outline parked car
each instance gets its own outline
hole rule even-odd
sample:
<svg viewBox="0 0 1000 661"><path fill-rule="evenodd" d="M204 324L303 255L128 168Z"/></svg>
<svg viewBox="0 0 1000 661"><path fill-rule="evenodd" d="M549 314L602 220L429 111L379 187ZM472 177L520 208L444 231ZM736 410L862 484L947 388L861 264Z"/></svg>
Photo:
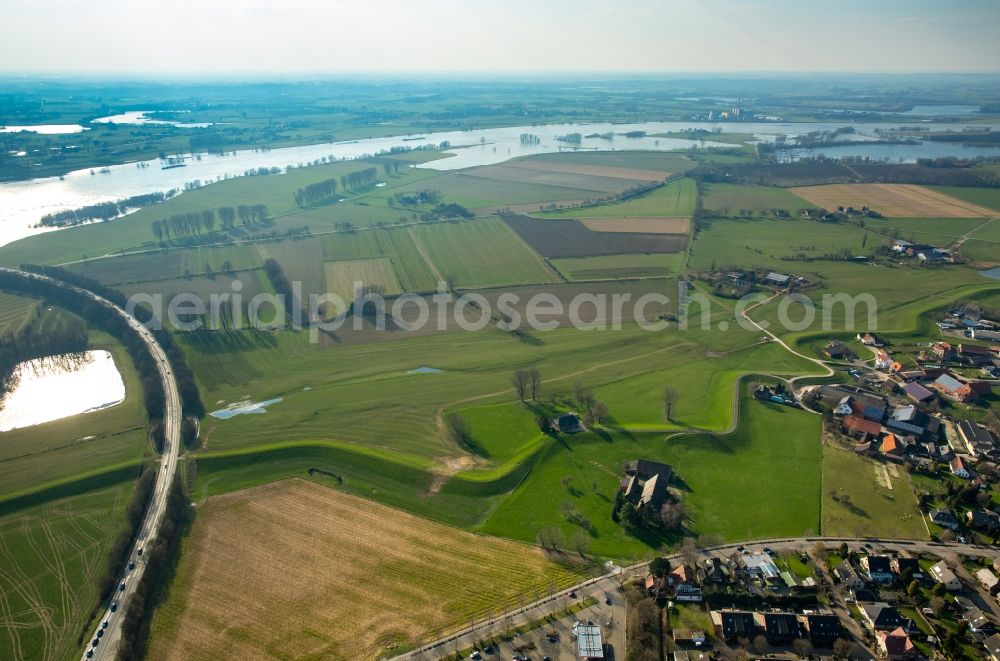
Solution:
<svg viewBox="0 0 1000 661"><path fill-rule="evenodd" d="M122 581L119 587L119 591L124 591L126 586L126 585L125 581Z"/></svg>
<svg viewBox="0 0 1000 661"><path fill-rule="evenodd" d="M135 569L135 565L136 566L134 561L131 561L128 566L128 570L131 571Z"/></svg>
<svg viewBox="0 0 1000 661"><path fill-rule="evenodd" d="M113 613L117 611L118 606L117 602L112 602L111 606L110 607L110 612Z"/></svg>

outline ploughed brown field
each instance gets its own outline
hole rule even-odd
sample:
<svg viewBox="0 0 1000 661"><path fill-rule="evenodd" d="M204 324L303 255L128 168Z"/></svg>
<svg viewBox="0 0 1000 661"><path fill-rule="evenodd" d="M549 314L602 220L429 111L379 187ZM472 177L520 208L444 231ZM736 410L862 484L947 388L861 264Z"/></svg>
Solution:
<svg viewBox="0 0 1000 661"><path fill-rule="evenodd" d="M658 234L687 234L690 227L690 219L683 217L621 217L619 218L587 218L580 221L589 229L596 232L616 232Z"/></svg>
<svg viewBox="0 0 1000 661"><path fill-rule="evenodd" d="M995 211L917 185L903 184L831 184L827 185L797 187L789 190L818 207L834 210L839 206L869 207L887 217L929 217L933 218L950 217L988 217L996 215Z"/></svg>
<svg viewBox="0 0 1000 661"><path fill-rule="evenodd" d="M536 585L556 590L582 579L573 571L546 558L537 547L465 532L303 480L292 479L208 499L199 509L197 525L185 547L178 575L154 623L150 658L187 660L310 658L366 660L389 656L417 642L468 625L470 616L482 617L539 597Z"/></svg>

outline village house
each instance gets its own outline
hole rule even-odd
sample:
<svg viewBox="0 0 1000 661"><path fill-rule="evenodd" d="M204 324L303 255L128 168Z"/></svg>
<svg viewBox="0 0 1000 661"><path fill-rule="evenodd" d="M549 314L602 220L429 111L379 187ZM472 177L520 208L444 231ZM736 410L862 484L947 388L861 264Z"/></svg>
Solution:
<svg viewBox="0 0 1000 661"><path fill-rule="evenodd" d="M834 575L840 583L849 589L857 589L865 587L865 581L847 559L834 569Z"/></svg>
<svg viewBox="0 0 1000 661"><path fill-rule="evenodd" d="M884 349L877 349L875 352L876 355L874 363L874 367L877 369L886 370L891 369L895 363L889 354Z"/></svg>
<svg viewBox="0 0 1000 661"><path fill-rule="evenodd" d="M945 362L955 360L956 355L951 344L942 340L931 345L930 350L932 354L940 361Z"/></svg>
<svg viewBox="0 0 1000 661"><path fill-rule="evenodd" d="M931 567L930 574L935 581L945 586L948 591L961 591L962 585L958 578L951 569L947 566L946 562L942 560Z"/></svg>
<svg viewBox="0 0 1000 661"><path fill-rule="evenodd" d="M710 614L717 636L727 642L735 642L742 638L752 640L757 633L755 620L753 612L730 610L713 610Z"/></svg>
<svg viewBox="0 0 1000 661"><path fill-rule="evenodd" d="M912 624L911 620L901 615L895 607L883 602L865 604L860 607L863 623L872 631L892 631L899 628L906 632L910 631Z"/></svg>
<svg viewBox="0 0 1000 661"><path fill-rule="evenodd" d="M966 623L971 633L996 633L996 624L985 615L979 608L973 607L965 611L962 618Z"/></svg>
<svg viewBox="0 0 1000 661"><path fill-rule="evenodd" d="M761 630L769 644L782 646L790 644L792 640L800 637L799 623L795 614L788 612L755 612L754 616L757 628Z"/></svg>
<svg viewBox="0 0 1000 661"><path fill-rule="evenodd" d="M666 578L672 592L676 601L685 602L698 602L702 601L702 593L701 589L697 584L693 570L684 565L681 565L673 570Z"/></svg>
<svg viewBox="0 0 1000 661"><path fill-rule="evenodd" d="M983 568L976 573L976 577L978 581L982 586L990 595L995 596L1000 592L1000 579L988 568Z"/></svg>
<svg viewBox="0 0 1000 661"><path fill-rule="evenodd" d="M965 513L970 526L974 529L989 533L995 533L1000 531L1000 515L992 511L980 510L976 510Z"/></svg>
<svg viewBox="0 0 1000 661"><path fill-rule="evenodd" d="M902 461L904 455L902 447L895 435L890 433L883 437L881 443L881 451L886 458L898 462Z"/></svg>
<svg viewBox="0 0 1000 661"><path fill-rule="evenodd" d="M672 632L672 638L675 644L699 647L705 645L707 638L705 632L697 629L674 628Z"/></svg>
<svg viewBox="0 0 1000 661"><path fill-rule="evenodd" d="M919 652L906 632L902 628L898 628L889 632L883 631L877 631L875 634L880 657L893 661L911 659L915 659L919 657Z"/></svg>
<svg viewBox="0 0 1000 661"><path fill-rule="evenodd" d="M929 515L931 522L941 527L951 530L957 530L959 527L959 521L953 512L949 509L934 509Z"/></svg>
<svg viewBox="0 0 1000 661"><path fill-rule="evenodd" d="M750 577L754 579L758 579L773 584L779 584L783 582L780 576L781 572L771 557L771 556L765 553L745 553L743 554L737 554L735 559L736 565Z"/></svg>
<svg viewBox="0 0 1000 661"><path fill-rule="evenodd" d="M991 661L1000 661L1000 634L993 634L986 639L983 643L988 657Z"/></svg>
<svg viewBox="0 0 1000 661"><path fill-rule="evenodd" d="M956 476L965 479L970 479L971 474L962 458L956 455L950 462L951 473Z"/></svg>
<svg viewBox="0 0 1000 661"><path fill-rule="evenodd" d="M875 334L865 332L857 334L856 339L862 344L866 346L880 347L885 345Z"/></svg>
<svg viewBox="0 0 1000 661"><path fill-rule="evenodd" d="M921 575L921 571L918 559L914 558L905 558L897 557L892 559L891 563L891 567L893 571L897 576L901 577L908 572L911 577L915 577Z"/></svg>
<svg viewBox="0 0 1000 661"><path fill-rule="evenodd" d="M862 558L860 561L861 566L873 582L884 584L890 584L894 581L895 577L891 570L890 559L888 556L870 555Z"/></svg>
<svg viewBox="0 0 1000 661"><path fill-rule="evenodd" d="M836 640L842 636L842 629L840 621L836 615L828 613L809 613L798 617L802 629L814 645L820 647L831 647Z"/></svg>

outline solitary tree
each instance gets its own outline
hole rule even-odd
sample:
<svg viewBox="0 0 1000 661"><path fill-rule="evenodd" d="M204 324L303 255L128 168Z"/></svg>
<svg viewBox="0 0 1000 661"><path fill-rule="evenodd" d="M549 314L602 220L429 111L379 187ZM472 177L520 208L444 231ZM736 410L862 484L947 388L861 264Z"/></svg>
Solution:
<svg viewBox="0 0 1000 661"><path fill-rule="evenodd" d="M537 401L541 395L541 378L539 370L535 368L531 368L528 372L528 389L533 401Z"/></svg>
<svg viewBox="0 0 1000 661"><path fill-rule="evenodd" d="M525 369L517 369L512 376L512 383L518 398L522 403L525 399L529 391L529 370Z"/></svg>
<svg viewBox="0 0 1000 661"><path fill-rule="evenodd" d="M460 446L464 448L468 446L471 439L471 430L465 418L456 413L451 413L446 416L445 420L447 433L450 440Z"/></svg>
<svg viewBox="0 0 1000 661"><path fill-rule="evenodd" d="M674 414L678 398L678 391L673 386L668 386L664 388L662 399L663 414L666 421L669 422L673 422L674 418Z"/></svg>

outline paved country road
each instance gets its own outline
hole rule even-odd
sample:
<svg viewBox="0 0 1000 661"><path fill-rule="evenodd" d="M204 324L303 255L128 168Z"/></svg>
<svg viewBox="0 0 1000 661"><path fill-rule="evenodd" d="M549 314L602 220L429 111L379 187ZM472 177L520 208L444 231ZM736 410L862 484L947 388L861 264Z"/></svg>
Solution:
<svg viewBox="0 0 1000 661"><path fill-rule="evenodd" d="M135 568L129 572L127 565L124 574L117 579L115 591L111 599L117 603L116 612L112 613L109 604L105 604L93 633L86 641L86 650L80 650L81 658L86 659L87 650L93 649L92 659L107 661L115 660L121 633L121 624L124 613L146 569L145 556L137 555L138 549L143 548L156 536L162 523L165 512L168 493L176 471L179 448L182 410L176 381L165 353L149 330L141 323L112 302L89 291L44 275L1 267L0 270L34 280L49 282L84 295L94 301L120 314L145 342L150 353L156 363L165 395L164 420L164 451L162 455L151 500L140 526L137 538L129 554L129 561L135 561ZM98 639L97 634L104 622L109 622L96 647L92 647L91 641ZM116 588L124 582L124 590Z"/></svg>
<svg viewBox="0 0 1000 661"><path fill-rule="evenodd" d="M624 568L616 568L518 609L492 619L475 623L446 637L393 658L397 660L428 661L452 656L455 650L471 649L489 631L502 631L508 626L512 628L529 621L542 619L545 615L562 610L566 605L566 595L575 591L579 600L591 596L603 601L609 594L615 602L622 600L618 587L623 580L644 576L647 570L648 561ZM992 546L912 540L892 540L875 538L815 537L765 539L729 543L703 548L700 552L702 558L733 553L740 546L762 547L766 546L777 552L809 551L812 545L820 542L828 546L836 546L844 542L854 546L869 544L877 551L905 551L913 554L932 553L948 560L952 567L981 598L985 610L996 612L992 599L984 598L975 581L956 561L957 555L978 556L996 553L996 547ZM624 649L615 649L616 658L624 658ZM667 556L672 562L680 559L679 553ZM619 626L624 629L623 620Z"/></svg>

